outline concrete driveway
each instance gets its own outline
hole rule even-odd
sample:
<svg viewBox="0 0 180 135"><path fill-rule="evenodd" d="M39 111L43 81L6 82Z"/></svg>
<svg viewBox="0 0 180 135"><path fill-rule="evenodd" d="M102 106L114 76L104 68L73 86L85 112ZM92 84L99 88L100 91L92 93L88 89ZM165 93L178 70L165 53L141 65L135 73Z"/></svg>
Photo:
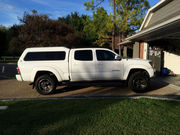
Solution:
<svg viewBox="0 0 180 135"><path fill-rule="evenodd" d="M9 79L14 77L17 71L16 70L16 64L0 64L0 70L1 68L0 77L0 99L29 98L33 98L54 97L111 97L132 96L142 95L146 96L171 97L179 98L180 100L180 88L178 85L174 85L170 84L167 80L163 80L161 77L152 79L149 91L145 93L136 93L132 91L120 83L116 82L107 83L89 84L78 84L68 87L63 86L59 87L57 87L57 89L54 94L44 96L37 93L35 89L32 89L32 85L31 87L27 82L19 82L15 79ZM4 72L2 72L3 65L5 68ZM174 79L178 80L180 79L176 78ZM176 83L178 83L179 84L177 80Z"/></svg>
<svg viewBox="0 0 180 135"><path fill-rule="evenodd" d="M57 89L54 94L48 95L41 95L37 93L35 89L32 89L32 86L28 85L28 83L26 82L19 82L14 79L9 79L7 80L0 80L0 99L8 99L13 98L11 99L20 98L29 98L58 97L108 97L135 96L139 95L161 97L167 97L169 96L174 97L180 99L180 87L179 87L169 84L162 82L157 81L159 80L153 79L151 82L151 86L149 91L145 93L136 93L119 83L113 83L97 84L93 86L88 86L81 84L75 85L68 87L63 86L59 87L57 87Z"/></svg>

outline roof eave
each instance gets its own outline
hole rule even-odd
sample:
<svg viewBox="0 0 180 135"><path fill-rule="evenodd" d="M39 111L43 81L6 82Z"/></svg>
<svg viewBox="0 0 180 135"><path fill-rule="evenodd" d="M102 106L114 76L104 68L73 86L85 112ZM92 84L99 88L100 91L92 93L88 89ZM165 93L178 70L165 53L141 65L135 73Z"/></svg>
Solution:
<svg viewBox="0 0 180 135"><path fill-rule="evenodd" d="M166 2L170 2L172 0L162 0L160 1L148 10L147 14L146 15L140 28L139 31L141 31L146 23L146 21L148 18L151 12L155 11L153 10L157 10L162 7L160 6Z"/></svg>
<svg viewBox="0 0 180 135"><path fill-rule="evenodd" d="M133 42L129 40L125 40L125 41L119 43L116 45L128 45L133 43Z"/></svg>
<svg viewBox="0 0 180 135"><path fill-rule="evenodd" d="M131 41L135 40L135 39L140 37L146 34L161 28L167 26L167 25L172 23L176 21L179 21L180 19L180 15L178 16L177 16L171 19L161 23L157 25L147 29L139 32L134 35L133 35L125 39Z"/></svg>

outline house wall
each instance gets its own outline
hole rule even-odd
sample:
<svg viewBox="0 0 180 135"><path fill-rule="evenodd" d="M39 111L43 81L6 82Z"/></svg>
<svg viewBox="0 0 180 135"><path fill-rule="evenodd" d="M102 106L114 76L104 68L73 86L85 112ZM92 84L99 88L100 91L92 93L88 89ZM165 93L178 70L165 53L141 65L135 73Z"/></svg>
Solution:
<svg viewBox="0 0 180 135"><path fill-rule="evenodd" d="M172 71L176 74L180 74L180 55L177 55L164 51L164 67L170 69Z"/></svg>

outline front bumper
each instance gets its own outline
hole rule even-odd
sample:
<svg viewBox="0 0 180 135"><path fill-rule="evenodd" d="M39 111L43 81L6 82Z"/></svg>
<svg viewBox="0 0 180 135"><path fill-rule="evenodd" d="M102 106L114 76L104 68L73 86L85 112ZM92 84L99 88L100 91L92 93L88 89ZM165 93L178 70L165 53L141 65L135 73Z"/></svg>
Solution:
<svg viewBox="0 0 180 135"><path fill-rule="evenodd" d="M18 74L17 73L16 78L18 81L23 81L23 80L20 74Z"/></svg>
<svg viewBox="0 0 180 135"><path fill-rule="evenodd" d="M151 68L148 70L149 74L150 79L151 78L155 76L155 69Z"/></svg>

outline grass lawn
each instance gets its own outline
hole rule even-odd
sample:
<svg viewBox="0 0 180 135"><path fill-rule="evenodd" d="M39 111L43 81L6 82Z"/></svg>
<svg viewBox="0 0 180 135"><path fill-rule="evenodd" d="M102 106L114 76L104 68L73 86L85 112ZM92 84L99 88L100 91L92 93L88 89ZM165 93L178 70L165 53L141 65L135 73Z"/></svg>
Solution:
<svg viewBox="0 0 180 135"><path fill-rule="evenodd" d="M4 102L0 101L0 105L7 105L9 109L5 110L0 110L0 135L32 135L36 134L41 135L84 135L88 134L90 135L94 134L99 135L112 135L127 134L131 135L135 134L150 135L157 135L155 134L164 135L168 134L171 135L175 135L180 134L180 102L159 100L147 99L120 99L116 98L114 99L67 99L54 100L20 101L8 101Z"/></svg>

